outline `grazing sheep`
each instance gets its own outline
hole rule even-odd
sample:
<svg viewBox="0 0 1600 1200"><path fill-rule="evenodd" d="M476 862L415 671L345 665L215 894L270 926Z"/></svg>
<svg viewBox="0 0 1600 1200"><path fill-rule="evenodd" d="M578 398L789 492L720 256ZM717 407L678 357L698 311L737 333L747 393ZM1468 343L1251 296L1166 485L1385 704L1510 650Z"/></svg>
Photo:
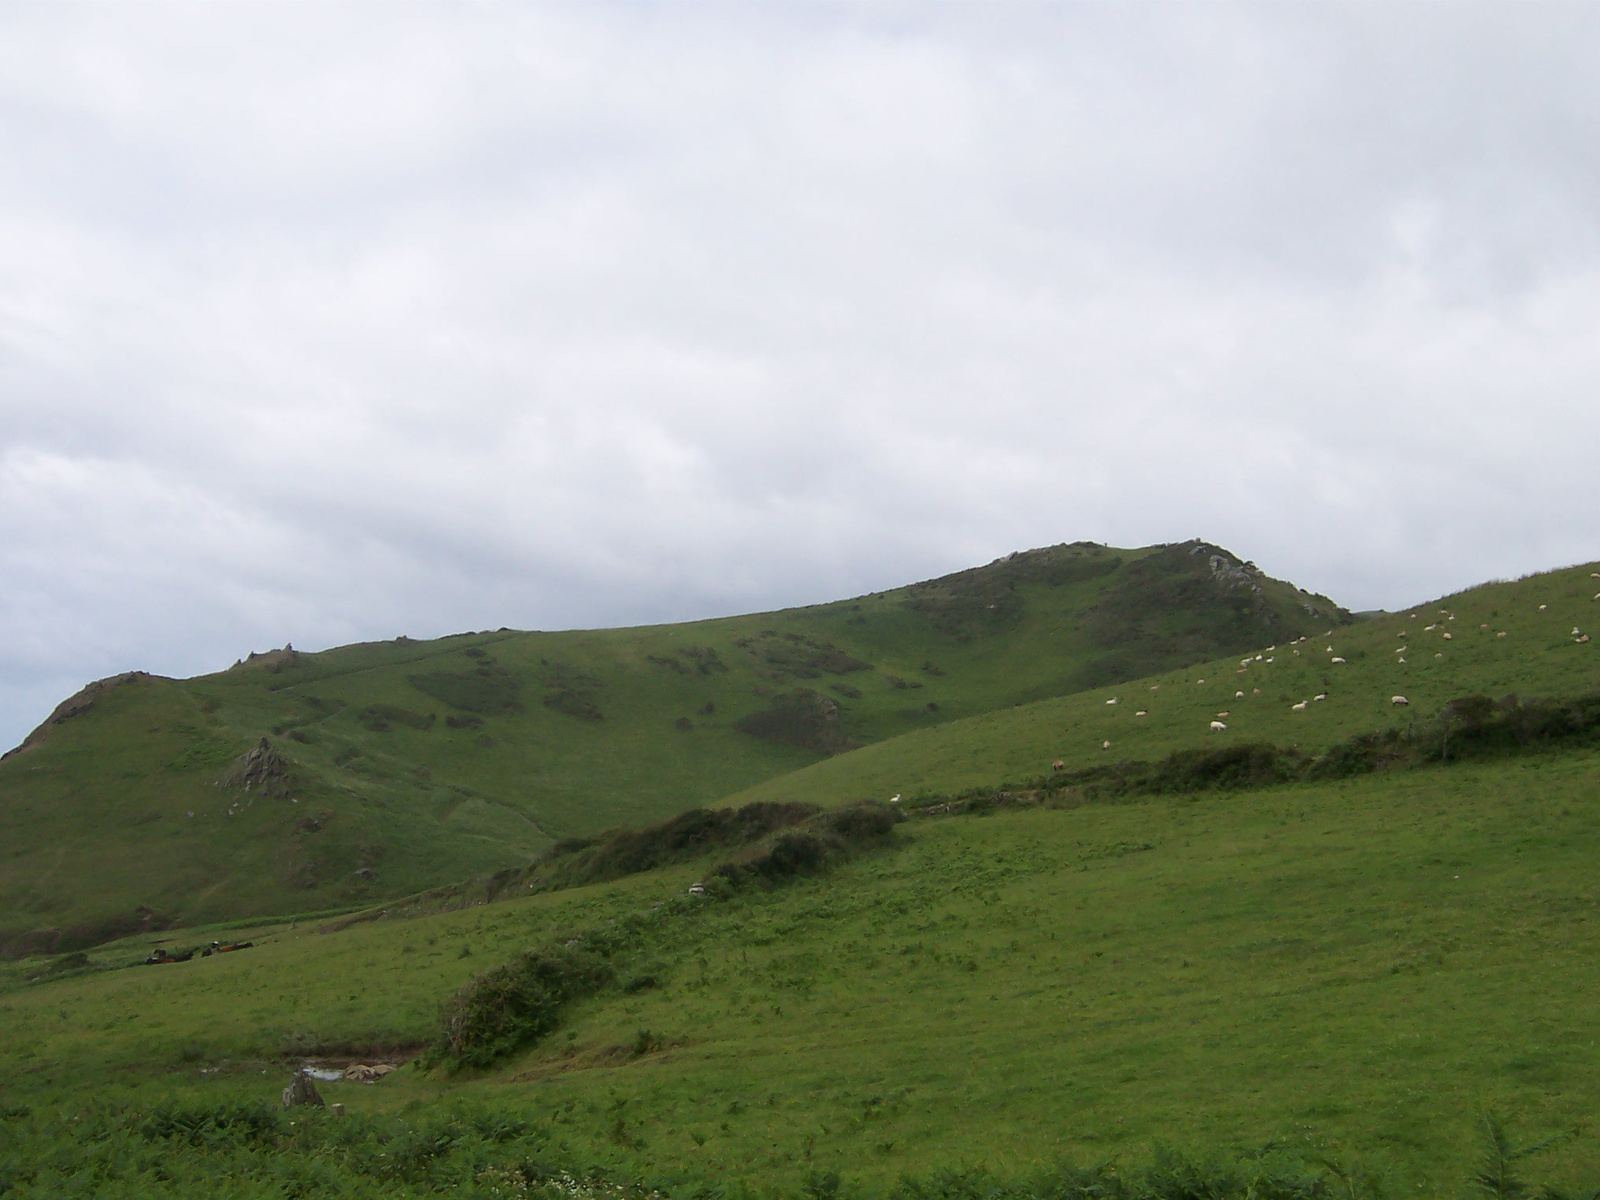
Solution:
<svg viewBox="0 0 1600 1200"><path fill-rule="evenodd" d="M1438 628L1438 624L1437 623L1424 627L1424 632L1432 632Z"/></svg>
<svg viewBox="0 0 1600 1200"><path fill-rule="evenodd" d="M1274 657L1269 657L1264 660L1268 665L1274 661Z"/></svg>
<svg viewBox="0 0 1600 1200"><path fill-rule="evenodd" d="M1403 664L1407 662L1406 658L1403 656L1398 659L1398 663Z"/></svg>
<svg viewBox="0 0 1600 1200"><path fill-rule="evenodd" d="M1064 769L1065 765L1064 760L1054 760L1051 766L1052 771L1060 771Z"/></svg>
<svg viewBox="0 0 1600 1200"><path fill-rule="evenodd" d="M1438 659L1442 659L1443 655L1442 652L1436 652L1435 656L1437 660Z"/></svg>
<svg viewBox="0 0 1600 1200"><path fill-rule="evenodd" d="M1548 604L1541 604L1539 607L1539 611L1543 612L1548 610Z"/></svg>
<svg viewBox="0 0 1600 1200"><path fill-rule="evenodd" d="M1335 664L1342 664L1346 662L1345 658L1337 656L1335 656L1330 661Z"/></svg>
<svg viewBox="0 0 1600 1200"><path fill-rule="evenodd" d="M1292 711L1305 711L1308 706L1308 701L1301 701L1291 706Z"/></svg>
<svg viewBox="0 0 1600 1200"><path fill-rule="evenodd" d="M1404 695L1395 695L1391 697L1391 705L1398 706L1409 706L1409 701Z"/></svg>
<svg viewBox="0 0 1600 1200"><path fill-rule="evenodd" d="M1214 732L1226 730L1227 726L1225 723L1219 720L1213 720L1210 724L1210 730Z"/></svg>
<svg viewBox="0 0 1600 1200"><path fill-rule="evenodd" d="M1578 636L1581 632L1580 627L1573 627L1571 632L1571 636Z"/></svg>
<svg viewBox="0 0 1600 1200"><path fill-rule="evenodd" d="M902 796L897 793L889 799L889 803L900 803Z"/></svg>
<svg viewBox="0 0 1600 1200"><path fill-rule="evenodd" d="M1445 632L1442 636L1445 641L1453 640L1453 635L1449 632Z"/></svg>
<svg viewBox="0 0 1600 1200"><path fill-rule="evenodd" d="M1258 695L1261 694L1261 690L1258 686L1252 689L1252 694Z"/></svg>
<svg viewBox="0 0 1600 1200"><path fill-rule="evenodd" d="M1152 685L1150 689L1153 692L1157 692L1160 685Z"/></svg>
<svg viewBox="0 0 1600 1200"><path fill-rule="evenodd" d="M1318 702L1326 700L1328 697L1328 693L1320 693L1313 697L1314 701Z"/></svg>
<svg viewBox="0 0 1600 1200"><path fill-rule="evenodd" d="M1104 702L1108 705L1115 705L1119 702L1117 698L1114 697Z"/></svg>
<svg viewBox="0 0 1600 1200"><path fill-rule="evenodd" d="M1219 719L1227 718L1231 715L1231 711L1220 711L1215 716Z"/></svg>
<svg viewBox="0 0 1600 1200"><path fill-rule="evenodd" d="M1196 681L1197 685L1202 685L1206 683L1205 679L1201 678Z"/></svg>
<svg viewBox="0 0 1600 1200"><path fill-rule="evenodd" d="M1507 631L1500 631L1496 633L1496 639L1502 639L1507 637Z"/></svg>
<svg viewBox="0 0 1600 1200"><path fill-rule="evenodd" d="M1236 692L1235 698L1238 699L1243 698L1245 694L1242 690Z"/></svg>
<svg viewBox="0 0 1600 1200"><path fill-rule="evenodd" d="M1143 717L1147 716L1147 710L1137 710L1134 715L1137 717Z"/></svg>
<svg viewBox="0 0 1600 1200"><path fill-rule="evenodd" d="M1587 643L1591 640L1589 635L1585 634L1576 639L1576 644L1582 644Z"/></svg>
<svg viewBox="0 0 1600 1200"><path fill-rule="evenodd" d="M1110 740L1104 740L1102 746L1102 750L1107 750L1110 748L1111 744Z"/></svg>
<svg viewBox="0 0 1600 1200"><path fill-rule="evenodd" d="M1395 653L1399 654L1403 654L1409 647L1404 645L1396 649Z"/></svg>

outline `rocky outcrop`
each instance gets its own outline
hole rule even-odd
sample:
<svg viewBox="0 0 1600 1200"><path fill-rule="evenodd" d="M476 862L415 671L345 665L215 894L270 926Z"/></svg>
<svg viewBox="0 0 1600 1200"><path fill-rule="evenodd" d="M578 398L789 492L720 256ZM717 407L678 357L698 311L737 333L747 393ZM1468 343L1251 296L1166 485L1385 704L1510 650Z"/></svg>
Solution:
<svg viewBox="0 0 1600 1200"><path fill-rule="evenodd" d="M311 1078L302 1071L294 1079L282 1092L282 1104L285 1109L300 1105L324 1106L324 1102Z"/></svg>
<svg viewBox="0 0 1600 1200"><path fill-rule="evenodd" d="M255 747L238 757L219 781L222 786L261 791L269 795L279 796L288 794L289 763L270 743L266 737L262 737Z"/></svg>

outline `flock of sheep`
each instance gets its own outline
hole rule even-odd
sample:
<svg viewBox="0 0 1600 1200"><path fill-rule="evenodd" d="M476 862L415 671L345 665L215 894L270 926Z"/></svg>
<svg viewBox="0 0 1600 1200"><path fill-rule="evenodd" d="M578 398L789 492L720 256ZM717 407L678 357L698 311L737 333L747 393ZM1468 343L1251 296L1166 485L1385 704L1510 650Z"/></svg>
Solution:
<svg viewBox="0 0 1600 1200"><path fill-rule="evenodd" d="M1266 665L1273 664L1278 656L1278 647L1273 645L1258 653L1243 657L1235 673L1246 674L1257 664ZM1441 609L1439 615L1442 619L1423 627L1422 634L1439 634L1440 640L1451 643L1454 639L1453 633L1443 627L1456 619L1456 614L1448 609ZM1220 711L1209 721L1209 731L1216 733L1227 731L1231 711ZM1322 692L1307 700L1301 700L1290 705L1291 712L1306 712L1313 703L1328 700L1328 692ZM1347 658L1336 653L1332 641L1327 641L1324 650L1329 666L1345 664ZM1293 657L1302 657L1301 646L1310 639L1303 636L1285 647ZM1575 625L1570 633L1574 644L1590 643L1590 636ZM1397 665L1406 664L1409 645L1404 643L1393 651ZM1389 701L1392 706L1405 707L1411 703L1405 695L1393 694ZM1113 696L1104 701L1108 707L1118 705L1121 697ZM1138 718L1147 717L1148 709L1140 708L1133 715ZM1495 631L1496 640L1508 638L1508 631ZM1235 694L1235 700L1246 699L1246 693L1239 689ZM1102 742L1102 749L1110 750L1112 742L1108 739ZM1418 620L1418 612L1408 614L1407 620ZM1479 628L1486 633L1491 627L1484 622ZM1402 629L1397 636L1403 640L1409 635ZM1539 612L1548 611L1548 604L1540 604ZM1437 651L1433 657L1440 659L1444 657L1443 651ZM1152 693L1159 692L1160 684L1150 687ZM1064 765L1058 760L1052 767L1058 770ZM1254 687L1251 694L1259 695L1262 689ZM1592 572L1591 578L1600 579L1600 572ZM1325 639L1333 637L1330 629L1323 635ZM1198 678L1195 685L1203 685L1206 679ZM1600 593L1596 593L1593 600L1600 601Z"/></svg>

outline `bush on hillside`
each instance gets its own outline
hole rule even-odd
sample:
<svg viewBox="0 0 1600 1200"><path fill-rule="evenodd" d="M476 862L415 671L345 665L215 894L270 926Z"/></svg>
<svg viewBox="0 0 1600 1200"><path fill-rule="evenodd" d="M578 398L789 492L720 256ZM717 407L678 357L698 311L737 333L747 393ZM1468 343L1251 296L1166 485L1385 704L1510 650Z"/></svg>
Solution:
<svg viewBox="0 0 1600 1200"><path fill-rule="evenodd" d="M597 991L612 979L612 969L603 958L576 948L549 947L522 953L509 962L478 974L446 1001L441 1010L440 1029L428 1057L453 1067L481 1067L554 1029L565 1004Z"/></svg>

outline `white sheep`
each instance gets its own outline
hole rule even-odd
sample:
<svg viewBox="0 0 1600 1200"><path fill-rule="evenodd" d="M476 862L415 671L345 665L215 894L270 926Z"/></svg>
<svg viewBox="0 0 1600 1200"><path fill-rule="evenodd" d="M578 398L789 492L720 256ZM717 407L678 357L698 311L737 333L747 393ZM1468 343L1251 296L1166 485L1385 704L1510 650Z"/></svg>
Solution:
<svg viewBox="0 0 1600 1200"><path fill-rule="evenodd" d="M1398 664L1405 664L1407 661L1405 657L1401 656L1398 660Z"/></svg>
<svg viewBox="0 0 1600 1200"><path fill-rule="evenodd" d="M1398 706L1409 706L1409 701L1404 695L1395 695L1391 697L1391 705Z"/></svg>
<svg viewBox="0 0 1600 1200"><path fill-rule="evenodd" d="M1105 703L1109 706L1113 706L1118 703L1118 699L1114 697L1109 699Z"/></svg>
<svg viewBox="0 0 1600 1200"><path fill-rule="evenodd" d="M1265 663L1269 664L1274 661L1274 657L1269 657L1265 659Z"/></svg>
<svg viewBox="0 0 1600 1200"><path fill-rule="evenodd" d="M1496 639L1502 639L1508 637L1507 631L1500 631L1496 633Z"/></svg>
<svg viewBox="0 0 1600 1200"><path fill-rule="evenodd" d="M1227 729L1227 725L1223 722L1219 720L1213 720L1210 724L1210 730L1214 732L1223 731Z"/></svg>
<svg viewBox="0 0 1600 1200"><path fill-rule="evenodd" d="M1143 717L1147 716L1147 710L1137 710L1134 715L1137 717Z"/></svg>
<svg viewBox="0 0 1600 1200"><path fill-rule="evenodd" d="M1338 664L1342 664L1346 662L1345 658L1339 656L1335 656L1330 661L1331 663Z"/></svg>
<svg viewBox="0 0 1600 1200"><path fill-rule="evenodd" d="M1539 611L1543 612L1548 610L1548 604L1541 604L1539 607Z"/></svg>
<svg viewBox="0 0 1600 1200"><path fill-rule="evenodd" d="M1221 711L1216 714L1217 719L1223 719L1229 717L1232 713L1229 711Z"/></svg>
<svg viewBox="0 0 1600 1200"><path fill-rule="evenodd" d="M888 802L892 804L895 803L899 803L901 800L901 794L896 794L890 798Z"/></svg>
<svg viewBox="0 0 1600 1200"><path fill-rule="evenodd" d="M1308 701L1301 701L1291 706L1292 711L1300 712L1306 710L1308 706Z"/></svg>
<svg viewBox="0 0 1600 1200"><path fill-rule="evenodd" d="M1235 698L1240 699L1244 697L1245 693L1241 690L1236 692Z"/></svg>
<svg viewBox="0 0 1600 1200"><path fill-rule="evenodd" d="M1408 648L1408 646L1403 645L1394 652L1398 654L1403 654Z"/></svg>
<svg viewBox="0 0 1600 1200"><path fill-rule="evenodd" d="M1102 746L1102 750L1107 750L1110 748L1111 744L1110 740L1104 740Z"/></svg>
<svg viewBox="0 0 1600 1200"><path fill-rule="evenodd" d="M1328 697L1328 693L1320 693L1313 697L1314 701L1318 702L1326 700Z"/></svg>
<svg viewBox="0 0 1600 1200"><path fill-rule="evenodd" d="M1442 636L1444 640L1448 641L1453 640L1453 635L1449 632L1445 632Z"/></svg>

